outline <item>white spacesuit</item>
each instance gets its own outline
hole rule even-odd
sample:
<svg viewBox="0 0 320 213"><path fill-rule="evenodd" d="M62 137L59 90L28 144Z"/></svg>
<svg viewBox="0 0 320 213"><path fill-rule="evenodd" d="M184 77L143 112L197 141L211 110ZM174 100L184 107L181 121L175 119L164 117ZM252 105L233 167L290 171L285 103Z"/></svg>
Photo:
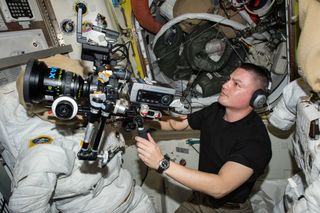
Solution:
<svg viewBox="0 0 320 213"><path fill-rule="evenodd" d="M293 155L299 168L300 168L303 173L289 178L284 197L284 206L291 212L297 213L306 212L320 212L320 198L319 194L320 188L320 153L319 151L320 143L318 130L319 126L317 123L320 117L320 113L318 107L320 103L312 101L312 88L301 78L290 83L284 88L282 97L275 108L269 119L271 124L276 127L283 130L287 130L296 124L295 131L292 143L293 147Z"/></svg>
<svg viewBox="0 0 320 213"><path fill-rule="evenodd" d="M70 135L65 128L62 132L53 123L43 120L36 116L32 117L27 116L25 108L19 104L15 83L10 83L0 89L0 141L5 149L2 154L7 164L13 170L12 189L12 195L9 202L9 208L14 212L89 212L155 212L153 206L148 197L134 182L129 172L121 167L122 163L122 153L118 151L105 167L101 168L95 163L78 160L76 154L80 148L80 142L84 134L82 130ZM103 148L105 150L114 150L118 147L124 146L124 140L121 134L116 134L116 131L108 131Z"/></svg>
<svg viewBox="0 0 320 213"><path fill-rule="evenodd" d="M305 0L299 2L299 23L302 30L299 39L299 43L297 53L297 63L299 67L299 73L303 78L293 81L284 88L282 98L274 109L269 119L272 125L285 131L295 125L295 132L292 143L293 147L293 155L299 168L300 168L303 174L294 176L288 179L288 183L284 197L285 201L284 203L289 211L296 213L304 212L320 212L320 150L319 127L320 113L319 109L320 75L319 71L320 41L320 29L314 27L320 24L320 0Z"/></svg>

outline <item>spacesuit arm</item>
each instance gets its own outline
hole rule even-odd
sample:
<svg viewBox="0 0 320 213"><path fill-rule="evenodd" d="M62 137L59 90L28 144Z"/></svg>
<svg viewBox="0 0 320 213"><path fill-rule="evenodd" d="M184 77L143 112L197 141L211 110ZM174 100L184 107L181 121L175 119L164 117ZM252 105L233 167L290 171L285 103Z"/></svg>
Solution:
<svg viewBox="0 0 320 213"><path fill-rule="evenodd" d="M65 175L69 175L72 171L74 163L75 155L71 150L66 150L57 145L49 144L41 144L25 150L26 151L21 152L17 159L13 173L12 187L13 193L9 201L9 208L14 212L51 212L51 207L53 192L55 189L58 176Z"/></svg>
<svg viewBox="0 0 320 213"><path fill-rule="evenodd" d="M19 181L18 186L13 189L12 195L9 201L9 209L13 212L32 212L37 213L35 212L44 213L51 212L50 200L52 197L53 190L54 190L57 178L56 174L39 172L39 173L32 174L28 175L28 177L23 179Z"/></svg>
<svg viewBox="0 0 320 213"><path fill-rule="evenodd" d="M303 196L299 197L299 199L294 202L292 207L287 211L289 212L305 212L307 213L318 212L319 208L319 198L320 182L319 180L315 180L305 191L305 193Z"/></svg>
<svg viewBox="0 0 320 213"><path fill-rule="evenodd" d="M287 130L291 128L294 124L296 120L296 112L297 104L299 100L302 96L304 96L308 95L308 89L309 89L305 82L301 79L296 79L298 80L293 81L290 83L284 88L282 97L273 110L273 111L270 116L269 120L272 125L282 130Z"/></svg>

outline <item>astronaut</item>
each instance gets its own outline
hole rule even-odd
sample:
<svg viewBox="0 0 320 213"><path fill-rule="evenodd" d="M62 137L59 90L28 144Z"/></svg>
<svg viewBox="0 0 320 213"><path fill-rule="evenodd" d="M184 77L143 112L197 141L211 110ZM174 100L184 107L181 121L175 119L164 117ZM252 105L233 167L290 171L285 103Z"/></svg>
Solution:
<svg viewBox="0 0 320 213"><path fill-rule="evenodd" d="M13 212L110 212L151 212L155 212L153 205L146 194L136 185L129 172L122 168L122 151L115 152L113 158L104 166L99 166L97 162L89 162L78 160L76 155L80 148L80 142L84 135L83 129L70 128L74 125L65 125L61 128L57 124L46 119L42 116L28 116L29 109L20 104L21 96L21 84L17 84L19 92L18 94L15 82L6 85L0 89L0 141L5 149L1 154L12 171L12 194L9 201L9 209ZM117 150L125 146L123 137L116 128L108 125L105 131L104 139L102 143L104 151ZM74 61L59 56L52 60L72 72L76 66Z"/></svg>

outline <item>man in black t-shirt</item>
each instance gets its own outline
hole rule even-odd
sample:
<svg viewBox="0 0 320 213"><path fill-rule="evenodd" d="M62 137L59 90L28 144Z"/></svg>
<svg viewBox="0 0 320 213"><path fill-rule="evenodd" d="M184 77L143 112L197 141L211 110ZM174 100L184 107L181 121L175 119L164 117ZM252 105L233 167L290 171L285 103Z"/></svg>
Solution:
<svg viewBox="0 0 320 213"><path fill-rule="evenodd" d="M191 200L182 204L176 211L181 213L194 212L253 212L252 208L248 198L254 184L258 177L263 173L271 158L271 144L269 136L265 126L260 117L253 109L266 100L266 92L270 86L270 79L269 72L262 67L251 64L245 63L231 73L230 78L223 86L217 102L199 111L182 118L176 119L172 118L165 121L159 121L160 128L164 130L176 130L193 129L200 130L200 147L199 170L190 169L171 161L167 156L162 154L159 147L148 133L148 140L136 136L138 154L140 158L147 166L167 175L184 185L194 190L193 196Z"/></svg>

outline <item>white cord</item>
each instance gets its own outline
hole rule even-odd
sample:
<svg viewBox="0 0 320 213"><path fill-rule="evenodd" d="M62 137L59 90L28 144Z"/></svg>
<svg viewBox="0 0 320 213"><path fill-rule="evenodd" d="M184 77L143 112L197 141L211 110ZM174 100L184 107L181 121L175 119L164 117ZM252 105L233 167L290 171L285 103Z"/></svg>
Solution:
<svg viewBox="0 0 320 213"><path fill-rule="evenodd" d="M175 18L164 24L160 30L156 35L153 41L152 49L154 49L154 47L157 41L165 32L167 30L173 26L174 25L182 21L189 19L202 19L214 22L220 24L224 25L229 26L236 30L243 30L247 27L246 26L238 22L234 21L222 16L206 13L186 13Z"/></svg>

